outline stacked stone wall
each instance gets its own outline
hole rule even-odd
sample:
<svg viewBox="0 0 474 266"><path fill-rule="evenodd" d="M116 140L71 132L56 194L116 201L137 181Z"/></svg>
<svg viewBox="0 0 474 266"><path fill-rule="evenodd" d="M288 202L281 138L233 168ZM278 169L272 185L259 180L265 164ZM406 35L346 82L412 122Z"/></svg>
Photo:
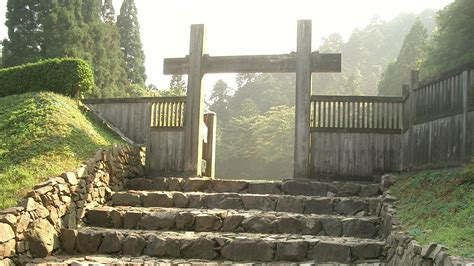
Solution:
<svg viewBox="0 0 474 266"><path fill-rule="evenodd" d="M55 250L62 248L59 238L61 228L75 228L80 224L88 209L102 205L109 200L113 192L123 190L127 186L128 178L144 176L144 151L138 147L113 145L113 147L98 150L93 157L74 171L63 173L35 186L33 190L28 193L18 206L0 211L0 264L8 265L13 263L12 259L18 259L24 257L45 257Z"/></svg>

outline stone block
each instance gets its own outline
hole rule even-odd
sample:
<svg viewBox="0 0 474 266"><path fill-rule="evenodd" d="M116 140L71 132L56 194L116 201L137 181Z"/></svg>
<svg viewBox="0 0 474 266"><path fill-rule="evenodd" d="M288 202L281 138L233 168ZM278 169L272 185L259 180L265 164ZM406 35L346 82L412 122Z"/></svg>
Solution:
<svg viewBox="0 0 474 266"><path fill-rule="evenodd" d="M280 194L282 193L277 183L249 183L249 193L254 194Z"/></svg>
<svg viewBox="0 0 474 266"><path fill-rule="evenodd" d="M185 194L180 192L174 192L173 195L173 202L175 207L178 208L187 208L189 203L189 200Z"/></svg>
<svg viewBox="0 0 474 266"><path fill-rule="evenodd" d="M322 228L322 223L319 219L312 217L304 217L302 220L302 229L301 233L307 235L318 235Z"/></svg>
<svg viewBox="0 0 474 266"><path fill-rule="evenodd" d="M243 229L247 232L260 233L271 233L275 231L276 227L275 220L276 218L273 216L253 216L247 218L243 220L241 224Z"/></svg>
<svg viewBox="0 0 474 266"><path fill-rule="evenodd" d="M300 220L294 217L279 217L278 222L278 229L279 233L292 234L297 234L301 233L302 228L302 224Z"/></svg>
<svg viewBox="0 0 474 266"><path fill-rule="evenodd" d="M326 217L328 218L323 218L321 219L322 225L323 230L325 231L325 235L330 236L341 236L342 232L342 225L341 221L337 218L333 217Z"/></svg>
<svg viewBox="0 0 474 266"><path fill-rule="evenodd" d="M96 253L98 250L102 241L102 234L97 232L89 231L79 231L77 235L76 243L76 247L79 252L85 254L89 254Z"/></svg>
<svg viewBox="0 0 474 266"><path fill-rule="evenodd" d="M73 254L75 249L76 244L77 232L76 230L64 228L61 228L60 235L60 240L62 244L63 249L69 254Z"/></svg>
<svg viewBox="0 0 474 266"><path fill-rule="evenodd" d="M362 244L358 244L352 247L352 254L357 258L362 260L371 259L375 259L381 256L382 254L382 246L381 244L373 243L364 243Z"/></svg>
<svg viewBox="0 0 474 266"><path fill-rule="evenodd" d="M274 254L274 244L269 242L264 241L257 239L235 239L221 249L221 254L223 258L227 260L238 261L264 261L268 262L273 260Z"/></svg>
<svg viewBox="0 0 474 266"><path fill-rule="evenodd" d="M311 196L312 192L311 187L309 181L308 181L289 180L291 181L286 181L282 183L281 188L281 189L285 194L292 195L304 195Z"/></svg>
<svg viewBox="0 0 474 266"><path fill-rule="evenodd" d="M116 193L112 195L112 202L114 206L133 206L137 207L142 205L142 201L141 200L140 195L136 194L126 193Z"/></svg>
<svg viewBox="0 0 474 266"><path fill-rule="evenodd" d="M28 242L28 246L31 253L33 257L38 258L43 258L49 255L53 251L54 247L57 243L54 242L58 241L57 233L54 227L47 219L41 219L34 222L33 228L26 232L26 239Z"/></svg>
<svg viewBox="0 0 474 266"><path fill-rule="evenodd" d="M305 201L305 206L304 213L309 214L332 214L333 212L333 203L331 199L323 198L320 199L316 198L317 199L312 198L314 199L309 199Z"/></svg>
<svg viewBox="0 0 474 266"><path fill-rule="evenodd" d="M351 252L350 247L345 245L341 243L336 243L318 242L312 249L308 251L307 258L312 259L317 263L334 262L343 263L349 263L351 260Z"/></svg>
<svg viewBox="0 0 474 266"><path fill-rule="evenodd" d="M181 242L180 252L183 257L186 258L200 259L209 260L215 259L219 254L215 251L216 243L212 240L205 238L197 238L195 239L183 239Z"/></svg>
<svg viewBox="0 0 474 266"><path fill-rule="evenodd" d="M354 215L362 211L368 211L368 203L363 201L351 199L345 199L343 200L342 200L336 204L334 210L335 208L336 213L344 215Z"/></svg>
<svg viewBox="0 0 474 266"><path fill-rule="evenodd" d="M188 178L184 180L183 190L186 192L206 192L210 190L210 180L206 179L196 178Z"/></svg>
<svg viewBox="0 0 474 266"><path fill-rule="evenodd" d="M273 197L268 196L264 195L242 195L242 201L244 206L246 210L254 209L266 211L274 211L276 206L276 199Z"/></svg>
<svg viewBox="0 0 474 266"><path fill-rule="evenodd" d="M201 214L196 216L195 221L195 231L200 232L204 232L217 231L221 228L222 224L222 222L220 218L216 215L210 214Z"/></svg>
<svg viewBox="0 0 474 266"><path fill-rule="evenodd" d="M101 246L100 244L99 252L107 254L116 253L120 252L122 249L122 242L124 238L122 234L115 232L108 232L103 238Z"/></svg>
<svg viewBox="0 0 474 266"><path fill-rule="evenodd" d="M123 247L122 247L124 256L125 255L134 256L136 257L141 256L146 245L146 239L139 235L130 234L123 241Z"/></svg>
<svg viewBox="0 0 474 266"><path fill-rule="evenodd" d="M278 212L286 212L299 213L303 213L304 211L304 203L303 198L287 196L279 196L278 199L275 210Z"/></svg>
<svg viewBox="0 0 474 266"><path fill-rule="evenodd" d="M173 207L173 198L170 194L166 193L152 193L142 196L143 204L144 207Z"/></svg>
<svg viewBox="0 0 474 266"><path fill-rule="evenodd" d="M247 187L247 182L243 181L233 180L213 180L211 181L212 185L212 188L213 192L221 193L225 192L238 193L246 189Z"/></svg>
<svg viewBox="0 0 474 266"><path fill-rule="evenodd" d="M137 212L127 211L123 216L124 223L123 226L126 229L137 229L139 223L142 218L142 214L141 212Z"/></svg>
<svg viewBox="0 0 474 266"><path fill-rule="evenodd" d="M94 209L88 210L86 214L87 224L91 226L106 227L110 227L111 225L110 219L109 216L109 210L106 208L98 208Z"/></svg>
<svg viewBox="0 0 474 266"><path fill-rule="evenodd" d="M0 243L4 243L7 242L12 239L15 238L15 234L12 228L9 224L4 223L0 223Z"/></svg>
<svg viewBox="0 0 474 266"><path fill-rule="evenodd" d="M350 237L367 238L371 238L375 236L376 232L376 228L373 220L351 219L346 219L342 221L343 235L343 236Z"/></svg>
<svg viewBox="0 0 474 266"><path fill-rule="evenodd" d="M140 228L148 230L169 230L174 228L175 226L175 213L167 212L156 212L158 213L153 213L145 214L140 221L139 226Z"/></svg>
<svg viewBox="0 0 474 266"><path fill-rule="evenodd" d="M243 215L241 215L232 214L227 216L224 219L223 224L221 228L221 231L226 232L233 232L237 230L245 218Z"/></svg>
<svg viewBox="0 0 474 266"><path fill-rule="evenodd" d="M187 212L182 212L184 213L176 213L175 219L176 225L176 229L179 230L191 230L194 224L195 220L195 216L191 213Z"/></svg>
<svg viewBox="0 0 474 266"><path fill-rule="evenodd" d="M343 183L337 190L337 196L342 197L358 196L361 188L359 184L353 183Z"/></svg>
<svg viewBox="0 0 474 266"><path fill-rule="evenodd" d="M306 256L307 250L307 243L303 241L285 241L287 242L283 242L277 243L276 254L276 260L281 261L303 261Z"/></svg>
<svg viewBox="0 0 474 266"><path fill-rule="evenodd" d="M145 255L157 257L180 257L180 242L175 239L163 238L155 236L151 236L148 240L147 244L143 252Z"/></svg>

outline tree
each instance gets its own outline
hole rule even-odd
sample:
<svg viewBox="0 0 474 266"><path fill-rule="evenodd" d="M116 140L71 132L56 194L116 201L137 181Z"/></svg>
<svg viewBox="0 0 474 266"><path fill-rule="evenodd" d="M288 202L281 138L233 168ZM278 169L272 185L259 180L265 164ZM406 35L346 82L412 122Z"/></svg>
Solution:
<svg viewBox="0 0 474 266"><path fill-rule="evenodd" d="M209 107L210 110L216 112L218 120L219 120L219 124L228 122L228 118L227 114L229 105L230 91L228 85L222 80L218 80L214 85L210 98Z"/></svg>
<svg viewBox="0 0 474 266"><path fill-rule="evenodd" d="M120 12L117 18L117 25L120 36L121 49L124 55L128 80L131 84L145 84L146 78L144 62L145 62L145 56L142 47L138 17L137 16L137 9L134 0L124 0L121 7Z"/></svg>
<svg viewBox="0 0 474 266"><path fill-rule="evenodd" d="M439 12L437 18L438 28L435 32L432 41L428 43L426 59L421 65L420 72L422 78L432 76L470 62L474 61L474 1L470 0L456 0Z"/></svg>
<svg viewBox="0 0 474 266"><path fill-rule="evenodd" d="M183 76L181 75L172 75L172 77L170 83L170 91L172 91L172 94L176 95L183 96L186 94L186 83L183 79Z"/></svg>
<svg viewBox="0 0 474 266"><path fill-rule="evenodd" d="M41 1L33 0L8 0L7 3L6 20L5 25L7 26L9 39L3 40L3 60L4 66L13 66L37 60L41 57L41 53L42 35L40 30L41 20L40 11L41 13Z"/></svg>
<svg viewBox="0 0 474 266"><path fill-rule="evenodd" d="M104 2L102 8L102 21L106 22L107 23L115 23L115 11L112 0L104 0Z"/></svg>
<svg viewBox="0 0 474 266"><path fill-rule="evenodd" d="M409 84L411 70L417 69L419 63L422 59L428 36L427 30L419 19L413 25L410 31L406 36L399 54L396 61L390 63L383 74L378 86L378 95L393 96L402 96L402 84Z"/></svg>

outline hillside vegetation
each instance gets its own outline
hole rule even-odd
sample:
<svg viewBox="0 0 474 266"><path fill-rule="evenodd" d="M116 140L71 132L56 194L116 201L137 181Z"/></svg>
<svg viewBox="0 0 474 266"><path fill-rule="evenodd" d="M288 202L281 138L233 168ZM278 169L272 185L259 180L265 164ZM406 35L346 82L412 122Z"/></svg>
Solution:
<svg viewBox="0 0 474 266"><path fill-rule="evenodd" d="M404 227L420 244L439 243L447 247L450 254L474 258L474 192L474 162L464 168L428 171L414 174L400 176L395 186L391 188L391 192L399 199L397 214Z"/></svg>
<svg viewBox="0 0 474 266"><path fill-rule="evenodd" d="M15 205L20 198L35 184L66 170L71 170L78 166L89 157L100 147L108 146L121 140L101 126L92 121L80 110L78 102L66 97L52 93L40 92L8 96L0 99L0 209Z"/></svg>

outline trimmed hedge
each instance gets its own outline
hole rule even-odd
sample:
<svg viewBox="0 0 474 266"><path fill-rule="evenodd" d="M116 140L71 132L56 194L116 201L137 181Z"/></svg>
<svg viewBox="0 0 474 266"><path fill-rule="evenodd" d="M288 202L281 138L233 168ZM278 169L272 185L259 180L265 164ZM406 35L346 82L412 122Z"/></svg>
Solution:
<svg viewBox="0 0 474 266"><path fill-rule="evenodd" d="M95 87L93 71L89 64L81 59L75 58L54 58L39 61L34 63L30 63L13 67L5 68L0 69L0 97L16 94L20 94L28 92L49 91L72 97L77 97L91 91Z"/></svg>

